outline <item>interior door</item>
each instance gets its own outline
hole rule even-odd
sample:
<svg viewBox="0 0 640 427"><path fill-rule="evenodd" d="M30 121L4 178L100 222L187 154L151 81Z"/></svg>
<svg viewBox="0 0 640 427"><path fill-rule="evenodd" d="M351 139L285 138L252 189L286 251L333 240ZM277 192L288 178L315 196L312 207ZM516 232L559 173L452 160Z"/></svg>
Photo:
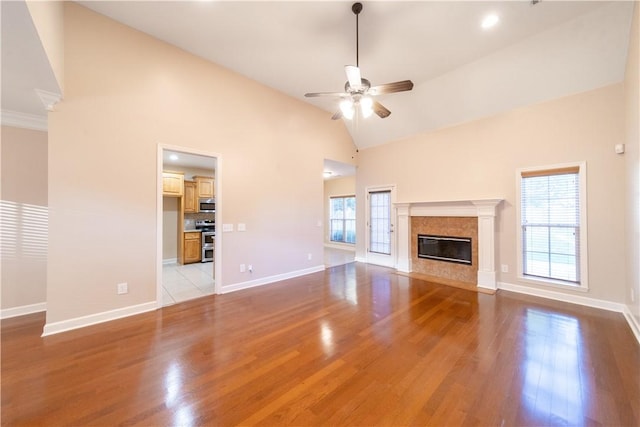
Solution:
<svg viewBox="0 0 640 427"><path fill-rule="evenodd" d="M396 246L394 230L395 224L395 220L393 207L395 192L393 187L384 187L380 188L367 188L367 262L374 264L391 267L395 267L395 246Z"/></svg>

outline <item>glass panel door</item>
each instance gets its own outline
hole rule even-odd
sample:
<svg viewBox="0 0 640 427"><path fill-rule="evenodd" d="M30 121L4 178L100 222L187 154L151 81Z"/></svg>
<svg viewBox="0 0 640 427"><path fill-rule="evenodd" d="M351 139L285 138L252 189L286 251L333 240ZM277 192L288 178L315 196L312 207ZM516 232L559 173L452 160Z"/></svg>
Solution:
<svg viewBox="0 0 640 427"><path fill-rule="evenodd" d="M394 268L396 266L395 251L396 241L394 232L395 214L393 207L395 200L395 188L392 186L367 188L367 199L366 224L368 229L367 234L367 250L366 259L368 263L380 265Z"/></svg>
<svg viewBox="0 0 640 427"><path fill-rule="evenodd" d="M391 191L377 191L369 193L370 211L370 217L369 226L370 230L369 251L375 253L387 255L391 254Z"/></svg>

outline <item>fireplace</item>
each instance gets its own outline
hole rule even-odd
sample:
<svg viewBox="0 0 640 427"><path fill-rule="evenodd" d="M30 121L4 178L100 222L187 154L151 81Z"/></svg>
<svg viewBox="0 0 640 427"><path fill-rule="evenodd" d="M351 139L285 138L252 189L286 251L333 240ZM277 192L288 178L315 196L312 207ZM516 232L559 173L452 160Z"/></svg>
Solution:
<svg viewBox="0 0 640 427"><path fill-rule="evenodd" d="M472 283L479 288L493 290L497 289L495 266L495 222L498 208L503 199L478 199L474 200L431 201L404 203L395 203L397 218L397 270L406 273L414 272L447 277L460 282ZM416 255L417 247L417 234L439 236L471 236L471 264L448 263L430 259L421 258ZM455 230L451 227L443 227L454 218L468 218L475 227L475 231L467 232L469 225L461 224ZM440 222L432 224L426 229L421 230L413 226L413 221L423 221L428 217ZM444 228L451 228L450 232Z"/></svg>
<svg viewBox="0 0 640 427"><path fill-rule="evenodd" d="M447 236L441 236L418 234L417 239L417 254L418 258L422 258L463 264L472 265L472 238Z"/></svg>

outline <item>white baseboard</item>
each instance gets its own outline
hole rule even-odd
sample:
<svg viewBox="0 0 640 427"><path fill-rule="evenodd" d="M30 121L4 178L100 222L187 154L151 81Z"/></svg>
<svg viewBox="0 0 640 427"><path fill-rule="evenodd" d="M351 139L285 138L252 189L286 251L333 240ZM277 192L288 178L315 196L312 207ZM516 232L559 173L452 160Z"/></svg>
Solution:
<svg viewBox="0 0 640 427"><path fill-rule="evenodd" d="M270 276L254 280L234 284L222 287L221 292L223 294L264 285L279 281L314 273L325 270L325 265L319 265L314 267L282 274Z"/></svg>
<svg viewBox="0 0 640 427"><path fill-rule="evenodd" d="M625 304L591 298L577 295L573 295L552 291L511 284L503 282L498 282L498 289L501 289L540 297L565 302L622 313L627 321L637 341L640 343L640 325Z"/></svg>
<svg viewBox="0 0 640 427"><path fill-rule="evenodd" d="M171 258L169 259L163 259L162 264L165 265L173 264L177 264L177 258Z"/></svg>
<svg viewBox="0 0 640 427"><path fill-rule="evenodd" d="M126 307L108 311L75 318L57 322L45 324L42 336L46 336L88 326L113 320L147 312L157 309L157 302L153 301L145 303Z"/></svg>
<svg viewBox="0 0 640 427"><path fill-rule="evenodd" d="M356 256L355 259L356 263L357 262L367 263L367 261L366 257L362 257Z"/></svg>
<svg viewBox="0 0 640 427"><path fill-rule="evenodd" d="M518 285L502 282L497 283L499 289L555 300L565 302L622 313L624 310L625 306L624 304L577 295L573 295L549 290L534 288Z"/></svg>
<svg viewBox="0 0 640 427"><path fill-rule="evenodd" d="M625 304L624 308L623 313L630 327L638 342L640 343L640 324L637 319L631 312L627 306Z"/></svg>
<svg viewBox="0 0 640 427"><path fill-rule="evenodd" d="M41 302L43 303L39 303L21 306L8 308L0 310L0 319L4 319L31 314L46 311L46 302Z"/></svg>
<svg viewBox="0 0 640 427"><path fill-rule="evenodd" d="M325 243L323 247L349 251L355 252L356 250L355 245L347 244L329 243Z"/></svg>

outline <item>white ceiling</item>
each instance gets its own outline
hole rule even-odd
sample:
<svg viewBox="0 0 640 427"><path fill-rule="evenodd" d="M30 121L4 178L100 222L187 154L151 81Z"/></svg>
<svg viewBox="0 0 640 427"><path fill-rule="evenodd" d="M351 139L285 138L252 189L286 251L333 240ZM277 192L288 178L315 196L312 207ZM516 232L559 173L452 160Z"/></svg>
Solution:
<svg viewBox="0 0 640 427"><path fill-rule="evenodd" d="M1 1L0 5L1 13L1 62L2 66L1 99L3 113L8 111L37 116L45 116L45 107L34 89L55 93L59 93L60 91L42 46L39 42L37 32L31 20L30 14L24 1Z"/></svg>
<svg viewBox="0 0 640 427"><path fill-rule="evenodd" d="M416 134L484 117L515 108L615 83L623 80L633 2L567 1L545 0L533 6L527 1L488 2L484 1L385 1L365 2L360 18L360 65L363 76L375 85L410 78L415 84L413 91L377 97L393 114L383 120L375 116L346 124L357 146L363 148L394 141ZM355 63L355 17L351 11L352 2L306 1L291 2L197 1L80 1L83 5L123 23L327 111L327 120L337 108L337 100L302 97L307 92L342 90L345 82L344 65ZM501 20L493 29L484 32L480 27L481 20L489 12L497 13ZM3 90L5 86L5 59L3 51ZM3 108L10 103L3 92ZM3 50L5 33L3 8Z"/></svg>

